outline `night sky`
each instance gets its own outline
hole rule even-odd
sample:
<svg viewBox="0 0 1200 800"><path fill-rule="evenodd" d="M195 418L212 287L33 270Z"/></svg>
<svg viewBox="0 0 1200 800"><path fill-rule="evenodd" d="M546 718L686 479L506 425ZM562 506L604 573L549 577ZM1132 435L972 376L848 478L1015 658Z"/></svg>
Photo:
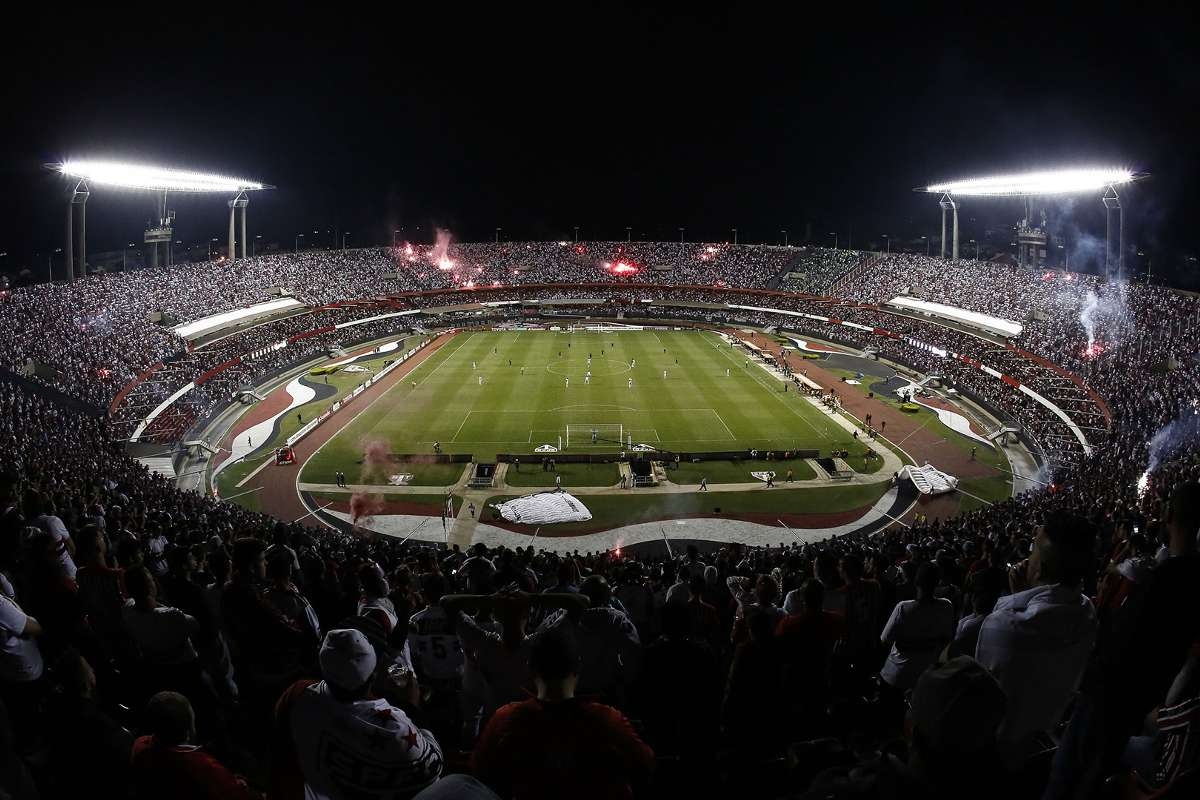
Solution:
<svg viewBox="0 0 1200 800"><path fill-rule="evenodd" d="M244 175L279 187L250 201L251 233L290 249L298 232L330 242L333 230L348 231L350 245L381 244L400 226L413 241L427 241L433 226L448 227L458 239L529 239L592 238L661 239L725 240L736 226L742 242L802 241L808 229L817 243L831 243L830 230L859 246L937 233L937 199L910 190L934 180L1066 164L1113 163L1153 174L1126 192L1127 240L1154 259L1154 272L1194 284L1199 205L1200 63L1196 23L1185 9L1174 17L1097 8L1079 12L1014 6L958 4L938 10L856 8L838 18L806 6L785 13L766 5L684 12L560 3L542 14L504 7L483 12L446 4L417 11L396 5L393 12L324 5L320 16L255 18L233 4L219 23L194 19L192 9L171 9L161 29L106 17L10 29L0 56L8 77L0 163L0 270L13 274L28 265L44 278L47 253L62 245L65 182L39 165L69 157L117 157ZM139 238L153 207L150 197L96 188L88 205L89 252L116 248ZM225 235L226 197L174 198L178 237L194 242ZM977 200L962 204L963 242L991 230L998 241L1021 214L1018 203ZM1098 199L1083 198L1062 219L1087 234L1105 235Z"/></svg>

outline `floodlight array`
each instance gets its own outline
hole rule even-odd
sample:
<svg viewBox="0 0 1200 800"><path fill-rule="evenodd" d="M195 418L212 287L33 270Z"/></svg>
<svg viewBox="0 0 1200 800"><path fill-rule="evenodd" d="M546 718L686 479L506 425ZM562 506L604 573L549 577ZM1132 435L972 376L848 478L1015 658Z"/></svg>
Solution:
<svg viewBox="0 0 1200 800"><path fill-rule="evenodd" d="M1128 169L1118 168L1082 168L1045 171L1020 174L976 178L935 184L925 187L924 191L949 194L957 196L1029 196L1083 193L1100 191L1110 186L1128 183L1135 179L1135 174Z"/></svg>
<svg viewBox="0 0 1200 800"><path fill-rule="evenodd" d="M63 174L84 179L91 184L131 189L191 193L219 192L224 193L268 189L264 184L246 179L200 172L163 168L154 166L104 161L64 161L55 168Z"/></svg>

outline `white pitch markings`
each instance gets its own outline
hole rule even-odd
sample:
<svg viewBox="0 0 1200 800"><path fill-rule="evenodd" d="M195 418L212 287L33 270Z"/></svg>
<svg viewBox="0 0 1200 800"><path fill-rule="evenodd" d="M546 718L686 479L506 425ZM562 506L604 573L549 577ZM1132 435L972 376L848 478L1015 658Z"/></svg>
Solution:
<svg viewBox="0 0 1200 800"><path fill-rule="evenodd" d="M830 438L826 433L815 426L800 412L783 398L781 394L768 385L764 384L760 378L754 373L750 373L753 379L767 390L774 397L793 413L797 416L811 429L822 438L829 440ZM736 364L736 360L723 347L720 352Z"/></svg>
<svg viewBox="0 0 1200 800"><path fill-rule="evenodd" d="M460 432L473 412L474 411L468 411L464 416L463 420L453 436L451 437L450 441L453 442L457 440L457 437Z"/></svg>
<svg viewBox="0 0 1200 800"><path fill-rule="evenodd" d="M710 409L715 416L725 429L729 435L730 439L736 439L736 438L729 427L725 422L719 413L714 409Z"/></svg>
<svg viewBox="0 0 1200 800"><path fill-rule="evenodd" d="M387 396L390 392L403 384L402 379L388 389L376 402L368 403L355 413L346 424L339 428L336 433L320 445L310 458L314 457L319 454L325 445L337 438L344 432L349 429L360 416L378 405L378 401ZM435 367L430 373L430 376L449 360L449 356L463 345L460 344L458 348L450 353L447 358ZM425 365L426 360L414 368L413 372L415 372ZM379 424L378 423L367 432L369 436ZM429 376L427 376L417 384L423 383ZM473 333L463 339L469 338L475 334ZM433 354L436 356L437 352L440 352L440 349ZM411 373L405 377L411 377Z"/></svg>
<svg viewBox="0 0 1200 800"><path fill-rule="evenodd" d="M463 347L469 339L476 335L475 331L466 336L456 349L451 351L444 360L436 366L427 375L417 382L418 388L425 382L443 366L450 361L451 361L455 353Z"/></svg>

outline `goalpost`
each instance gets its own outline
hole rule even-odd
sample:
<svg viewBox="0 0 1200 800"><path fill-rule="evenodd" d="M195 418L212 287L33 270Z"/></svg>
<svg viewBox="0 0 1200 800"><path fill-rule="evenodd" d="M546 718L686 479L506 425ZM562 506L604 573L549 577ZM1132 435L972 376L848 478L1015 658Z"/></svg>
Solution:
<svg viewBox="0 0 1200 800"><path fill-rule="evenodd" d="M564 442L564 448L569 448L574 439L576 446L609 446L616 445L623 446L625 442L625 430L622 423L581 423L579 424L567 424Z"/></svg>

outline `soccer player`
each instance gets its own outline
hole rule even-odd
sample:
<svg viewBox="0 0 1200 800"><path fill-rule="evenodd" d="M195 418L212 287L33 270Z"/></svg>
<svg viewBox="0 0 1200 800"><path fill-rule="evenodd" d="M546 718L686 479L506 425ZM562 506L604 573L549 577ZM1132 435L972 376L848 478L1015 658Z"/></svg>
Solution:
<svg viewBox="0 0 1200 800"><path fill-rule="evenodd" d="M567 378L565 378L565 388L569 388L569 377Z"/></svg>
<svg viewBox="0 0 1200 800"><path fill-rule="evenodd" d="M477 365L475 361L472 361L472 370L477 369Z"/></svg>
<svg viewBox="0 0 1200 800"><path fill-rule="evenodd" d="M586 374L585 375L585 385L590 385L590 372Z"/></svg>
<svg viewBox="0 0 1200 800"><path fill-rule="evenodd" d="M635 368L636 366L636 359L632 359L630 365L631 368Z"/></svg>
<svg viewBox="0 0 1200 800"><path fill-rule="evenodd" d="M667 370L664 370L663 373L663 377L664 381L666 378L667 380L668 374Z"/></svg>
<svg viewBox="0 0 1200 800"><path fill-rule="evenodd" d="M520 370L520 374L523 375L525 367L521 365Z"/></svg>
<svg viewBox="0 0 1200 800"><path fill-rule="evenodd" d="M598 436L596 428L591 428L591 441L594 445L597 441L597 436Z"/></svg>
<svg viewBox="0 0 1200 800"><path fill-rule="evenodd" d="M631 389L633 388L633 381L632 377L628 379L628 388Z"/></svg>
<svg viewBox="0 0 1200 800"><path fill-rule="evenodd" d="M726 370L726 377L730 377L730 370L728 367Z"/></svg>
<svg viewBox="0 0 1200 800"><path fill-rule="evenodd" d="M483 376L478 376L478 385L482 386L484 381Z"/></svg>

